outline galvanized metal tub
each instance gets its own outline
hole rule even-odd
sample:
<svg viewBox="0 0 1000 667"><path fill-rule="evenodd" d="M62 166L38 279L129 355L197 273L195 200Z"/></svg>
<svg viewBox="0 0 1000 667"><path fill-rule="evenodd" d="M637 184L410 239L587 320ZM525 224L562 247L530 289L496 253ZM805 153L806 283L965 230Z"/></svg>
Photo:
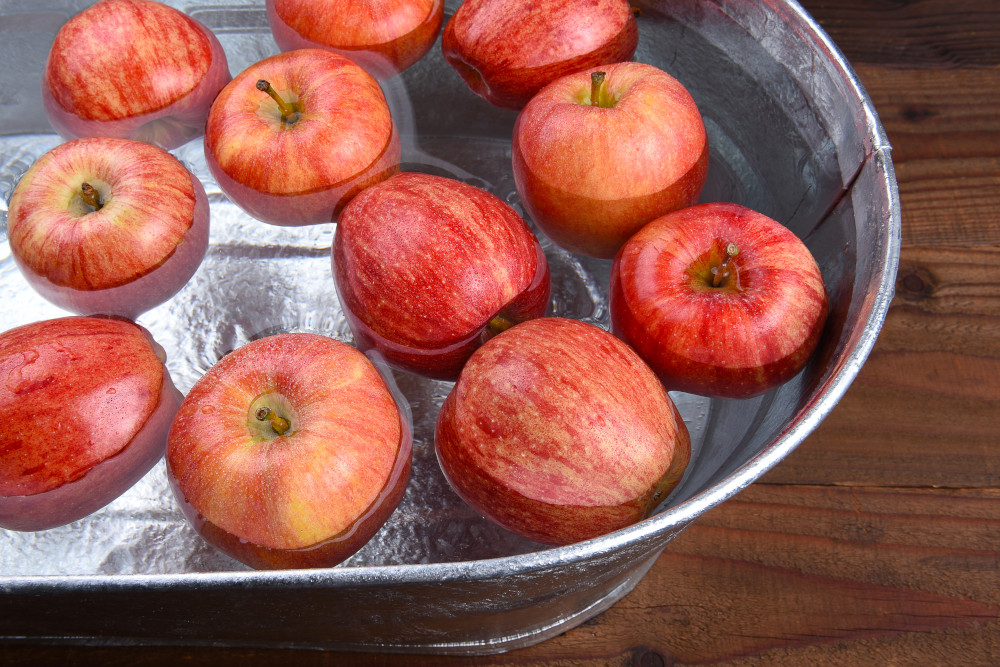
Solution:
<svg viewBox="0 0 1000 667"><path fill-rule="evenodd" d="M767 395L740 402L673 394L693 436L693 458L683 481L652 517L625 530L571 546L551 549L516 537L476 516L447 488L433 457L433 421L450 384L394 374L414 416L414 476L401 507L371 543L342 566L325 570L253 572L204 545L185 523L166 486L162 464L118 501L71 526L35 534L2 532L0 555L0 641L233 645L474 654L527 646L577 625L615 603L636 585L668 542L704 512L742 490L783 459L822 421L849 387L874 345L893 293L900 244L900 210L890 148L870 99L842 54L807 13L791 0L640 2L640 46L635 58L662 67L686 84L705 116L712 152L704 201L737 201L785 223L806 241L821 266L831 297L831 318L815 359L797 378ZM175 382L184 392L220 355L253 338L279 331L313 331L351 339L334 293L328 261L335 225L298 230L273 228L250 219L228 202L211 178L198 140L174 151L205 183L212 202L212 243L204 264L182 293L139 319L166 348ZM519 206L510 171L510 132L516 114L494 108L472 95L434 48L420 63L383 86L403 135L405 168L449 175L483 187ZM16 180L33 159L59 142L42 115L39 83L46 52L59 25L89 2L0 0L0 83L6 94L0 115L0 215ZM217 33L235 72L276 51L261 2L235 0L225 3L171 1ZM607 325L607 262L581 259L544 243L554 276L552 313ZM0 255L1 317L7 327L64 313L35 296L14 268L4 232Z"/></svg>

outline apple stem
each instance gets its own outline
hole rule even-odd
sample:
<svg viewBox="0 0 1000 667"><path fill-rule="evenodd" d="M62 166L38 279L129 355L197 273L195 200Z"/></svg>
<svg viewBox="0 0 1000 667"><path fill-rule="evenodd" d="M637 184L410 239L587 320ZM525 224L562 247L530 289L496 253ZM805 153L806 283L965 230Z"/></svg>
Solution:
<svg viewBox="0 0 1000 667"><path fill-rule="evenodd" d="M496 315L489 321L488 328L495 334L499 334L511 328L515 323L502 315Z"/></svg>
<svg viewBox="0 0 1000 667"><path fill-rule="evenodd" d="M284 434L290 429L290 423L285 419L277 415L269 407L262 407L256 411L255 416L260 421L269 421L272 428L279 436Z"/></svg>
<svg viewBox="0 0 1000 667"><path fill-rule="evenodd" d="M731 259L737 255L739 251L737 246L732 243L728 243L726 247L726 254L721 263L718 267L713 267L712 270L713 277L712 284L713 287L719 287L724 279L729 275L728 266Z"/></svg>
<svg viewBox="0 0 1000 667"><path fill-rule="evenodd" d="M606 72L600 71L591 72L591 105L604 108L609 108L614 106L614 102L608 94L606 83Z"/></svg>
<svg viewBox="0 0 1000 667"><path fill-rule="evenodd" d="M283 100L268 81L261 79L256 82L257 89L268 94L277 104L281 112L282 121L289 121L294 122L297 118L297 112L293 107Z"/></svg>
<svg viewBox="0 0 1000 667"><path fill-rule="evenodd" d="M85 203L96 211L100 210L103 205L100 200L99 194L95 188L90 184L86 182L81 184L81 197Z"/></svg>

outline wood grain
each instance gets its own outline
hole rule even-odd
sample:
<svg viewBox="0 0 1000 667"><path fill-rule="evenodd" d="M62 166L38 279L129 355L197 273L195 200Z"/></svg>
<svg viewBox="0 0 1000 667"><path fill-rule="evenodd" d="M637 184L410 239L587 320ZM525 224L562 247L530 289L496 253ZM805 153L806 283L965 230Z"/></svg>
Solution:
<svg viewBox="0 0 1000 667"><path fill-rule="evenodd" d="M966 66L988 66L1000 64L1000 51L997 47L1000 36L1000 14L992 0L957 0L950 2L939 0L803 0L802 5L831 36L849 59L856 64L876 63L880 65L914 68L932 68Z"/></svg>
<svg viewBox="0 0 1000 667"><path fill-rule="evenodd" d="M1000 409L1000 286L995 279L1000 260L1000 248L906 247L901 260L896 295L875 349L846 395L814 434L764 479L774 483L841 484L959 488L1000 488L1000 452L998 448Z"/></svg>
<svg viewBox="0 0 1000 667"><path fill-rule="evenodd" d="M903 241L905 245L929 245L996 246L1000 237L1000 137L1000 68L931 70L893 69L866 66L857 68L858 74L869 93L889 138L903 207Z"/></svg>

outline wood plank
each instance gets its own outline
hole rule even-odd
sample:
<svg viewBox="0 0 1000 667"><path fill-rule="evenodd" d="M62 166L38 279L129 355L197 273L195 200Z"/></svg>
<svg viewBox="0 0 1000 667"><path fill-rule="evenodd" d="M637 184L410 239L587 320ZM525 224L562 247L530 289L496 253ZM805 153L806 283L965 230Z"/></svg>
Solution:
<svg viewBox="0 0 1000 667"><path fill-rule="evenodd" d="M831 36L848 58L857 63L874 63L907 67L987 66L1000 64L1000 10L995 2L976 0L803 0L801 4Z"/></svg>
<svg viewBox="0 0 1000 667"><path fill-rule="evenodd" d="M856 64L855 69L866 88L892 141L894 158L901 162L923 159L996 157L1000 151L1000 67L935 70L915 70Z"/></svg>
<svg viewBox="0 0 1000 667"><path fill-rule="evenodd" d="M898 69L868 66L858 68L858 75L872 99L890 141L900 191L904 245L996 245L1000 235L1000 114L1000 68L933 70Z"/></svg>
<svg viewBox="0 0 1000 667"><path fill-rule="evenodd" d="M997 451L1000 428L1000 284L996 280L1000 248L945 249L904 247L896 294L877 344L852 386L824 422L794 452L765 476L764 481L778 483L881 485L887 486L1000 487L1000 458Z"/></svg>

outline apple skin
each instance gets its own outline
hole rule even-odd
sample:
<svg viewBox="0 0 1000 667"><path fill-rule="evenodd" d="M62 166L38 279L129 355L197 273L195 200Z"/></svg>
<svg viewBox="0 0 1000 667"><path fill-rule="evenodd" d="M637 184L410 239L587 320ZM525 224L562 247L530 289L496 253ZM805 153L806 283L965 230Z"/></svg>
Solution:
<svg viewBox="0 0 1000 667"><path fill-rule="evenodd" d="M527 3L516 0L465 0L445 26L442 36L442 50L445 60L457 71L473 92L498 107L520 110L533 95L555 79L572 72L605 64L631 60L638 44L638 29L632 9L626 0L543 0Z"/></svg>
<svg viewBox="0 0 1000 667"><path fill-rule="evenodd" d="M168 480L189 522L206 541L250 567L259 569L331 567L360 549L381 527L401 501L410 475L412 439L407 407L397 405L396 398L370 358L345 343L318 334L286 333L255 340L225 356L194 385L179 409L169 434L166 455ZM268 407L291 424L282 436L254 417L260 407Z"/></svg>
<svg viewBox="0 0 1000 667"><path fill-rule="evenodd" d="M646 517L680 480L690 458L690 438L686 427L668 394L651 370L629 347L603 329L581 321L548 317L521 323L492 339L473 354L439 412L434 443L440 466L453 489L478 512L506 529L538 542L563 546L621 529Z"/></svg>
<svg viewBox="0 0 1000 667"><path fill-rule="evenodd" d="M432 47L442 26L444 5L443 0L350 0L346 2L334 0L266 0L266 8L273 36L281 51L309 48L326 48L351 59L379 80L387 79L403 71L421 59Z"/></svg>
<svg viewBox="0 0 1000 667"><path fill-rule="evenodd" d="M163 455L168 429L182 398L165 367L163 350L142 326L118 318L66 317L28 324L0 334L0 373L6 380L0 384L0 407L5 417L0 427L0 527L20 531L41 531L79 520L110 503L146 474Z"/></svg>
<svg viewBox="0 0 1000 667"><path fill-rule="evenodd" d="M347 202L361 190L398 172L401 153L399 134L378 82L350 59L323 49L302 49L272 56L249 66L221 91L210 109L205 136L205 155L211 173L228 197L253 217L272 224L292 226L334 222ZM278 105L256 86L258 80L267 80L286 102L300 105L301 116L294 123L284 123Z"/></svg>
<svg viewBox="0 0 1000 667"><path fill-rule="evenodd" d="M435 379L454 380L471 353L500 328L545 314L552 286L548 264L538 240L520 216L497 196L454 179L420 173L401 173L360 193L346 208L338 224L332 251L333 272L341 306L360 350L376 349L394 367Z"/></svg>
<svg viewBox="0 0 1000 667"><path fill-rule="evenodd" d="M74 16L58 31L48 57L42 83L43 106L50 123L63 138L106 136L137 139L171 150L203 134L205 122L212 100L231 78L224 49L210 30L180 11L152 0L102 0Z"/></svg>
<svg viewBox="0 0 1000 667"><path fill-rule="evenodd" d="M131 319L171 298L186 284L199 267L208 246L210 209L203 185L175 157L160 148L139 141L102 137L87 137L60 144L39 158L23 175L12 194L8 216L8 234L13 258L30 285L50 302L78 314L117 315ZM104 205L96 211L84 203L79 190L84 182L96 188Z"/></svg>
<svg viewBox="0 0 1000 667"><path fill-rule="evenodd" d="M711 203L677 211L649 223L622 247L612 265L609 296L612 331L633 347L657 373L668 389L721 398L745 398L758 395L785 382L802 370L816 348L828 314L828 299L820 270L808 249L790 230L769 217L737 204ZM730 242L739 249L727 268L729 275L720 287L712 287L711 268L720 265Z"/></svg>
<svg viewBox="0 0 1000 667"><path fill-rule="evenodd" d="M555 244L576 253L610 260L620 246L645 223L659 216L697 203L707 177L709 151L703 119L693 99L680 82L652 65L629 62L578 72L557 80L538 93L519 114L515 122L512 141L512 165L516 188L530 218ZM606 72L606 93L616 101L611 108L591 105L592 72Z"/></svg>

